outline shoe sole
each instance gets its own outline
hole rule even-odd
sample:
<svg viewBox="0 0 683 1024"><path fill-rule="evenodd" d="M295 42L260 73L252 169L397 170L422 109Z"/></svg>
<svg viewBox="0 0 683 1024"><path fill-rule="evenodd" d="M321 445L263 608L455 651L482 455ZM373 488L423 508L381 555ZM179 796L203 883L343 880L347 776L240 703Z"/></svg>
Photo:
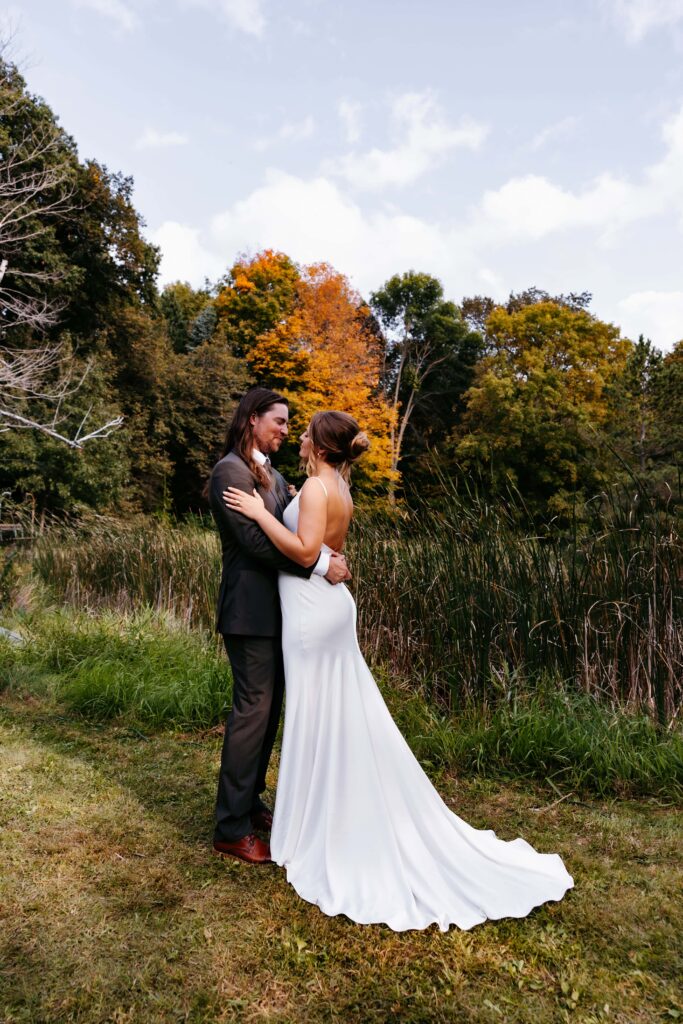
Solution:
<svg viewBox="0 0 683 1024"><path fill-rule="evenodd" d="M264 866L275 863L272 859L264 860L255 860L247 858L235 853L221 851L214 848L213 851L214 855L223 858L231 858L239 860L241 862L257 866Z"/></svg>

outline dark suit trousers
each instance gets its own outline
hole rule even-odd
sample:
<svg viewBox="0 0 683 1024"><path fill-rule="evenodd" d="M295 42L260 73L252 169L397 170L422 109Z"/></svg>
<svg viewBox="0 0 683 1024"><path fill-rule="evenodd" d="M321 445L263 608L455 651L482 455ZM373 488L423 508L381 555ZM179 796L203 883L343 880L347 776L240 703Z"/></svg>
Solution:
<svg viewBox="0 0 683 1024"><path fill-rule="evenodd" d="M253 831L250 813L260 806L260 795L265 789L266 772L279 723L284 693L284 673L280 637L223 635L233 674L233 702L226 724L217 794L215 840L234 841Z"/></svg>

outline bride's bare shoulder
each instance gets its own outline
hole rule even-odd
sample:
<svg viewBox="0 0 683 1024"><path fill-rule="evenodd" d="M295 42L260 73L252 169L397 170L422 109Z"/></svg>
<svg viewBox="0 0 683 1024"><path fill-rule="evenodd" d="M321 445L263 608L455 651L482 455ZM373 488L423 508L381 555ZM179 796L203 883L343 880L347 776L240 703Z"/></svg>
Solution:
<svg viewBox="0 0 683 1024"><path fill-rule="evenodd" d="M318 477L313 476L306 479L299 492L303 499L304 496L314 498L318 496L321 498L327 498L328 492L322 480Z"/></svg>

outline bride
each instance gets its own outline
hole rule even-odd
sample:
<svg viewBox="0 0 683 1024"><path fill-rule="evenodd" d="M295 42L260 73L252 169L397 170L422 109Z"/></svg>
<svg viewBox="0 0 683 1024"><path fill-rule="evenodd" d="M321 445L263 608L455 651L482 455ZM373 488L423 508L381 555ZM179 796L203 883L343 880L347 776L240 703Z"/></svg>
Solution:
<svg viewBox="0 0 683 1024"><path fill-rule="evenodd" d="M544 901L559 900L574 883L558 854L540 854L524 840L502 841L491 831L477 830L458 817L443 803L394 723L357 644L355 602L345 585L332 586L320 575L305 579L281 572L279 586L283 623L282 638L286 683L285 722L271 840L272 860L286 868L288 880L300 895L329 915L344 914L358 923L385 923L395 930L423 929L435 922L444 932L452 923L466 930L485 920L525 916ZM223 494L228 505L256 522L283 554L304 566L313 563L320 549L342 551L354 509L348 483L351 464L368 448L368 440L350 414L330 411L315 414L301 439L300 455L307 464L308 480L284 512L284 526L267 510L260 496L231 488Z"/></svg>

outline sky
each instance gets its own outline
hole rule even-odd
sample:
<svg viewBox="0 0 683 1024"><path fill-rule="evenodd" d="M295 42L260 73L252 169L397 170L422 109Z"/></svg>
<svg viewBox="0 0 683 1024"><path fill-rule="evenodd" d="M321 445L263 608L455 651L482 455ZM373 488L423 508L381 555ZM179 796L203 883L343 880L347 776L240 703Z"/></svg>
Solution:
<svg viewBox="0 0 683 1024"><path fill-rule="evenodd" d="M327 262L346 275L365 298L394 274L412 269L437 275L449 300L482 293L500 300L533 285L554 294L589 290L594 314L619 325L634 341L642 332L664 351L683 337L683 0L344 0L25 0L0 6L0 33L13 32L12 50L33 93L43 96L75 139L82 159L92 158L135 178L134 203L146 222L145 235L162 249L160 284L181 279L198 286L225 273L238 254L279 249L300 263Z"/></svg>

